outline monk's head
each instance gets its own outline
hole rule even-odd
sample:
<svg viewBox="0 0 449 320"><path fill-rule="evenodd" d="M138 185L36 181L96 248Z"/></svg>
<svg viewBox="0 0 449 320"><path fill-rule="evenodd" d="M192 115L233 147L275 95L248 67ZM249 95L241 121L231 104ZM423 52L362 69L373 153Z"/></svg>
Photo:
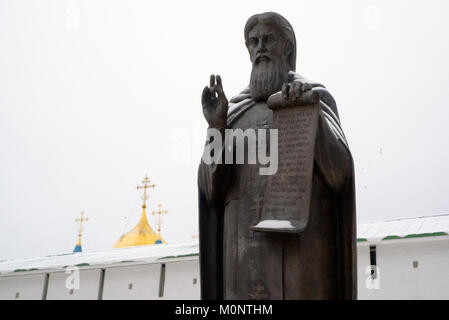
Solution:
<svg viewBox="0 0 449 320"><path fill-rule="evenodd" d="M296 61L296 41L293 29L288 21L279 14L272 12L265 13L254 15L248 19L244 29L245 41L250 57L252 64L250 87L252 98L257 101L265 101L272 94L281 90L282 86L288 79L288 71L295 71Z"/></svg>

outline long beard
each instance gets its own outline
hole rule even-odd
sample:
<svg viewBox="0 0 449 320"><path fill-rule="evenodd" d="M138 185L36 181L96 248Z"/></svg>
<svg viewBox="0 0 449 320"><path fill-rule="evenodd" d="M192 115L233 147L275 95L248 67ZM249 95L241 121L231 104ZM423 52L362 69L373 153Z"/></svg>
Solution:
<svg viewBox="0 0 449 320"><path fill-rule="evenodd" d="M287 63L281 59L272 59L268 61L260 61L258 64L254 63L252 68L250 82L250 89L251 97L256 101L266 101L269 96L281 90L283 84L287 82L289 69Z"/></svg>

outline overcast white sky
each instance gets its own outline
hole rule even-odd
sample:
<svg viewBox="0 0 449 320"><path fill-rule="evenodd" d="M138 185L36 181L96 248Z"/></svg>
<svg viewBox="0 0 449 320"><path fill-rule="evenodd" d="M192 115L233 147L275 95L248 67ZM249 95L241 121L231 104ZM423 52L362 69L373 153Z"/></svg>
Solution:
<svg viewBox="0 0 449 320"><path fill-rule="evenodd" d="M71 252L76 242L77 226L74 221L84 209L90 219L86 226L83 241L84 251L109 250L121 234L135 225L139 218L141 201L135 187L147 173L158 187L150 193L150 211L160 202L170 213L164 217L163 236L170 243L190 241L197 232L197 198L196 171L206 126L201 110L200 94L211 73L221 74L226 95L230 97L247 85L250 72L250 64L243 38L243 28L247 18L256 13L275 11L285 16L295 28L298 45L297 71L310 79L323 83L336 98L343 127L349 142L356 166L357 212L359 222L405 217L449 213L449 155L447 139L449 52L448 2L444 0L346 1L142 1L129 0L49 1L0 0L0 259L8 259ZM181 152L186 156L184 163L174 160ZM149 214L150 223L155 226L155 219Z"/></svg>

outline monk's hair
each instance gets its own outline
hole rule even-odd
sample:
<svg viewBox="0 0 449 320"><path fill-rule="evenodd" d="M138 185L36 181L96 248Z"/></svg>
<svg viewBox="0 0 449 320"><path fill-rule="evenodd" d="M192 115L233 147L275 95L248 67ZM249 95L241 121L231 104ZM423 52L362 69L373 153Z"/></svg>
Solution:
<svg viewBox="0 0 449 320"><path fill-rule="evenodd" d="M245 44L248 46L248 39L249 33L255 26L259 24L263 24L271 26L277 30L284 41L288 41L291 43L292 49L290 54L287 58L292 71L296 71L296 39L295 34L291 25L285 18L278 14L274 12L264 12L266 13L257 14L250 17L247 22L244 29Z"/></svg>

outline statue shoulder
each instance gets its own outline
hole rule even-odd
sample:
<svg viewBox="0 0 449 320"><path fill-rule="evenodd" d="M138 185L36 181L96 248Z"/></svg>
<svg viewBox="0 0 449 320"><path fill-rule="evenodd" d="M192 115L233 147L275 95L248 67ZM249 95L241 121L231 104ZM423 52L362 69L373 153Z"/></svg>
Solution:
<svg viewBox="0 0 449 320"><path fill-rule="evenodd" d="M239 103L240 102L251 97L250 90L249 86L248 86L238 94L234 96L230 99L230 103L233 104Z"/></svg>
<svg viewBox="0 0 449 320"><path fill-rule="evenodd" d="M337 118L339 117L338 112L336 101L332 95L324 85L318 82L313 81L308 79L301 75L295 72L290 72L294 75L293 81L299 81L303 83L307 83L311 85L312 89L313 90L319 92L320 96L320 100L328 107L329 107L336 116Z"/></svg>
<svg viewBox="0 0 449 320"><path fill-rule="evenodd" d="M241 112L243 107L248 106L252 101L249 86L248 86L238 94L230 99L228 111L228 122L234 118L236 114L240 113Z"/></svg>

